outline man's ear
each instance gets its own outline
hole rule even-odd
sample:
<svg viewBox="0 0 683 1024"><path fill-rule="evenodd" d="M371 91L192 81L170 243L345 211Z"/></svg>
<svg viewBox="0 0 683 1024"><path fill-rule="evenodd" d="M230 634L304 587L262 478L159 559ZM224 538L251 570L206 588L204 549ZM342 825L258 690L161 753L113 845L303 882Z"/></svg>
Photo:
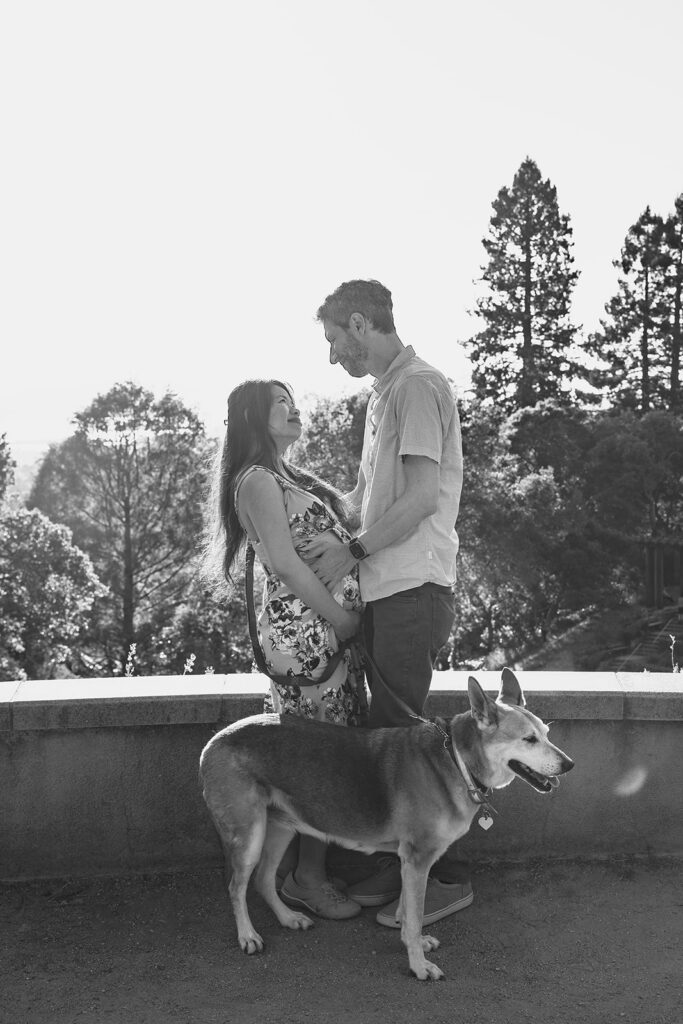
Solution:
<svg viewBox="0 0 683 1024"><path fill-rule="evenodd" d="M360 312L353 312L349 319L349 331L356 337L364 335L367 323L366 318Z"/></svg>
<svg viewBox="0 0 683 1024"><path fill-rule="evenodd" d="M494 700L489 697L483 690L480 685L474 677L470 676L468 680L468 691L472 715L477 723L484 727L495 726L498 724L498 710Z"/></svg>
<svg viewBox="0 0 683 1024"><path fill-rule="evenodd" d="M502 672L501 685L500 691L497 699L503 703L514 706L527 706L522 689L514 673L508 668L504 668Z"/></svg>

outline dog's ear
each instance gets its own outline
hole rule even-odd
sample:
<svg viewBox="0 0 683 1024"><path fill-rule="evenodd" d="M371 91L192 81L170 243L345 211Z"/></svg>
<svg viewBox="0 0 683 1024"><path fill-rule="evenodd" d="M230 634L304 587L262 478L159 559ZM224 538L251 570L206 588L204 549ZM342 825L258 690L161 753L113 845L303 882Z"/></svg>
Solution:
<svg viewBox="0 0 683 1024"><path fill-rule="evenodd" d="M498 723L498 710L494 700L487 695L473 676L470 676L468 680L468 691L470 702L471 711L474 718L481 726L496 726Z"/></svg>
<svg viewBox="0 0 683 1024"><path fill-rule="evenodd" d="M503 703L515 706L527 706L522 689L514 673L509 668L504 668L502 672L501 686L499 694L497 699Z"/></svg>

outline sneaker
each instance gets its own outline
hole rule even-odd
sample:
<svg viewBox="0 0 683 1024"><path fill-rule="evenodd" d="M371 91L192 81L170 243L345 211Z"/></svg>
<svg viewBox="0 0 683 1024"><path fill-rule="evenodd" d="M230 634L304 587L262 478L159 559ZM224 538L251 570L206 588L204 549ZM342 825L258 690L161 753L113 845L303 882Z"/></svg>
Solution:
<svg viewBox="0 0 683 1024"><path fill-rule="evenodd" d="M394 900L401 895L401 878L400 863L396 857L380 857L377 862L375 873L368 878L348 888L348 896L364 907L370 907L381 906Z"/></svg>
<svg viewBox="0 0 683 1024"><path fill-rule="evenodd" d="M423 927L463 909L472 904L474 898L471 883L457 884L442 883L430 877L427 883L422 923ZM402 923L396 919L399 903L398 899L378 913L376 919L378 923L387 927L400 928Z"/></svg>
<svg viewBox="0 0 683 1024"><path fill-rule="evenodd" d="M349 884L344 880L336 876L332 876L328 879L334 887L342 893L346 893ZM289 874L293 874L295 869L291 872L281 873L279 869L276 874L276 890L279 894Z"/></svg>
<svg viewBox="0 0 683 1024"><path fill-rule="evenodd" d="M281 898L289 905L306 909L320 917L335 920L340 920L354 917L361 913L361 906L356 902L340 891L328 880L320 886L305 888L298 884L290 871L283 885L280 894Z"/></svg>

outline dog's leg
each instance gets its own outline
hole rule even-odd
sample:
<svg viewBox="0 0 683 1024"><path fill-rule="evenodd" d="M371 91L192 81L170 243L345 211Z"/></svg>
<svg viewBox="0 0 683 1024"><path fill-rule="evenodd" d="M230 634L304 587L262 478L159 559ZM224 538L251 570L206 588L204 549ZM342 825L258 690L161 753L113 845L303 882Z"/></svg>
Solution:
<svg viewBox="0 0 683 1024"><path fill-rule="evenodd" d="M314 922L304 914L288 907L280 898L276 889L276 872L289 843L296 832L293 827L275 819L269 815L264 843L260 861L254 877L254 885L256 889L273 911L281 925L295 930L300 929L305 930L312 926Z"/></svg>
<svg viewBox="0 0 683 1024"><path fill-rule="evenodd" d="M401 912L401 939L407 949L410 969L420 980L437 980L443 978L443 972L434 964L426 959L424 954L438 948L439 942L436 938L422 934L422 921L428 872L435 857L425 858L423 854L416 855L414 849L409 853L400 849L401 861L402 888L400 908Z"/></svg>
<svg viewBox="0 0 683 1024"><path fill-rule="evenodd" d="M232 800L225 791L226 785L212 785L211 780L205 779L204 798L220 837L225 859L225 874L236 923L239 944L243 951L250 955L263 950L264 942L253 926L249 916L246 898L247 886L252 873L260 858L266 832L267 809L257 788L244 785L241 790L233 789Z"/></svg>
<svg viewBox="0 0 683 1024"><path fill-rule="evenodd" d="M254 928L249 916L246 897L248 882L259 860L266 831L266 810L261 808L261 812L251 823L251 828L242 829L239 835L234 835L230 844L230 851L232 866L232 876L228 888L236 923L239 943L243 951L250 955L263 950L264 941Z"/></svg>

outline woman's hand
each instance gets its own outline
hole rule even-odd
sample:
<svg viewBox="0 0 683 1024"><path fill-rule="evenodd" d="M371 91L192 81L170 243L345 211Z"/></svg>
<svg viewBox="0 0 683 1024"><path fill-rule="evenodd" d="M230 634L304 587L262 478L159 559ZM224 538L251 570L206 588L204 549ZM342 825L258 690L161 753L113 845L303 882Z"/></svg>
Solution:
<svg viewBox="0 0 683 1024"><path fill-rule="evenodd" d="M352 611L346 611L342 610L345 618L335 625L335 632L340 641L346 640L356 635L360 630L361 620L361 616L358 612Z"/></svg>

